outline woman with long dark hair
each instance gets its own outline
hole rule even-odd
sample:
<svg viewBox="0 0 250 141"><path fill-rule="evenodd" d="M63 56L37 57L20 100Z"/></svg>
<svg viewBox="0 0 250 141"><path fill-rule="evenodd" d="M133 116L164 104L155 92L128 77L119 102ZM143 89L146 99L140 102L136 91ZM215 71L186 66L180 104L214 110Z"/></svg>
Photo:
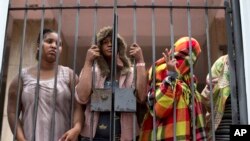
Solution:
<svg viewBox="0 0 250 141"><path fill-rule="evenodd" d="M102 28L97 35L97 44L91 46L87 53L84 66L81 72L79 82L76 88L77 94L77 98L79 103L86 104L85 116L86 118L81 135L81 141L90 140L91 136L91 130L93 130L93 135L92 137L94 141L105 141L110 140L109 134L110 128L110 112L94 112L93 123L93 128L91 124L90 97L93 91L92 84L93 80L96 88L111 88L111 78L112 46L112 36L113 30L110 26ZM133 84L134 76L134 72L129 59L126 54L127 46L124 39L118 34L117 43L118 47L117 48L118 51L116 65L117 71L116 75L114 79L114 87L118 88L132 88ZM130 46L129 51L130 55L135 58L136 64L137 77L135 82L136 86L136 96L139 102L143 102L146 97L146 76L144 59L142 53L141 47L134 43ZM139 131L137 123L136 129L133 129L133 113L123 112L118 112L116 117L115 126L116 131L115 135L117 140L126 141L133 139L133 130L135 130L138 136ZM95 82L92 78L92 69L95 68ZM97 60L96 66L92 67L94 63L94 60Z"/></svg>

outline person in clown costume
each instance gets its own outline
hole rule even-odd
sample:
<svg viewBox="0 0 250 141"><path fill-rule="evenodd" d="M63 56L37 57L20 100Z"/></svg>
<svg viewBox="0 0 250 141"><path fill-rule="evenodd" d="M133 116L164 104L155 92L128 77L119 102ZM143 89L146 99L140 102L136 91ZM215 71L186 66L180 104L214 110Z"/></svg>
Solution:
<svg viewBox="0 0 250 141"><path fill-rule="evenodd" d="M193 74L192 79L190 71L191 64L195 64L201 52L200 44L193 38L186 37L182 37L175 42L173 49L169 51L166 48L166 53L162 53L163 57L155 62L155 69L150 68L148 74L148 85L150 89L148 91L148 111L144 118L140 134L140 141L145 141L154 140L153 121L154 123L153 116L155 112L156 140L165 141L169 141L174 140L175 136L177 141L182 140L193 140L194 136L196 141L206 140L207 136L205 130L205 125L201 101L201 97L200 93L196 90L197 83L197 79ZM192 118L192 96L194 96L195 123L193 127ZM176 130L174 130L174 119L176 113L176 125L175 123ZM195 127L195 135L192 135L192 132ZM192 86L194 88L194 92L192 95ZM155 72L155 84L153 77ZM191 46L191 57L189 52ZM170 57L173 53L173 58Z"/></svg>
<svg viewBox="0 0 250 141"><path fill-rule="evenodd" d="M212 66L211 71L211 75L212 77L210 82L209 73L206 78L206 83L207 83L201 94L202 98L202 102L205 108L204 112L206 117L206 127L208 134L209 140L211 140L212 136L212 120L211 107L210 103L211 103L210 95L211 93L213 98L214 122L214 127L215 131L219 131L217 130L223 118L226 106L231 107L232 106L227 105L229 101L227 101L229 96L230 96L230 81L229 62L229 58L228 54L227 54L220 57L216 60ZM210 84L212 88L210 92Z"/></svg>

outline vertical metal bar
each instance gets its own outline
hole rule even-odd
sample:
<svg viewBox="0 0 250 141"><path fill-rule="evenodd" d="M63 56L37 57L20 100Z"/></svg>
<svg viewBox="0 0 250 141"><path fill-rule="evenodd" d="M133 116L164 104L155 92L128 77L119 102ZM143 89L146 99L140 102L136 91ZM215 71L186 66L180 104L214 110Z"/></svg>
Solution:
<svg viewBox="0 0 250 141"><path fill-rule="evenodd" d="M11 8L12 0L9 0L9 8ZM28 2L25 2L25 6L26 4Z"/></svg>
<svg viewBox="0 0 250 141"><path fill-rule="evenodd" d="M76 67L77 49L79 48L77 48L78 44L79 28L79 17L80 9L77 9L76 14L75 32L74 43L74 48L73 63L73 83L71 89L72 87L71 102L71 123L70 125L72 126L70 126L72 129L74 122L74 109L75 99L74 101L75 97L75 89L76 77L75 73ZM77 4L75 5L80 6L80 0L77 0Z"/></svg>
<svg viewBox="0 0 250 141"><path fill-rule="evenodd" d="M35 141L36 139L36 124L38 108L39 100L39 95L40 91L39 93L40 85L40 70L41 66L42 52L43 52L42 47L43 36L44 22L45 13L45 9L43 9L42 12L41 24L40 31L40 39L39 43L40 41L39 48L39 57L37 67L37 80L35 92L35 101L33 115L32 124L33 128L32 137L32 141ZM45 1L43 0L42 3L42 7L45 7Z"/></svg>
<svg viewBox="0 0 250 141"><path fill-rule="evenodd" d="M229 6L229 2L226 0L224 2L224 4L226 7L225 13L227 37L228 53L229 64L230 78L230 93L231 101L232 119L232 124L238 124L238 106L237 102L236 85L236 80L235 67L236 69L235 63L235 59L233 43L233 39L232 34L233 34L232 30L231 21L230 15L232 11L231 10Z"/></svg>
<svg viewBox="0 0 250 141"><path fill-rule="evenodd" d="M117 21L118 23L117 8L117 0L114 0L113 16L114 16L113 28L112 41L112 54L111 71L111 76L112 92L112 102L111 106L110 121L111 121L110 124L111 124L110 140L112 141L112 139L115 140L115 120L116 112L114 110L114 99L115 89L115 85L114 81L116 80L116 65L117 49L117 32L118 28Z"/></svg>
<svg viewBox="0 0 250 141"><path fill-rule="evenodd" d="M155 49L156 48L155 43L155 35L156 37L155 28L155 10L156 9L152 8L152 62L153 66L152 64L153 84L153 89L155 93L155 88L156 80L155 75L156 77L155 70L155 59L156 61L155 56L156 55L155 52L156 52ZM157 133L156 129L157 131L156 124L156 119L155 110L153 107L153 140L155 141L156 139L156 131ZM152 6L154 6L154 0L150 1L152 2Z"/></svg>
<svg viewBox="0 0 250 141"><path fill-rule="evenodd" d="M94 20L93 18L94 22L94 26L93 33L92 42L94 43L91 43L97 45L96 31L97 27L97 9L95 9L94 14ZM95 81L96 83L95 73L96 61L94 61L93 69L92 74L92 89L95 89ZM90 137L90 141L94 140L93 139L93 125L94 119L93 120L94 116L94 112L92 110L91 113L91 120L90 127L92 127L92 129L89 130L91 130L90 133L91 134ZM95 0L95 6L98 6L98 0Z"/></svg>
<svg viewBox="0 0 250 141"><path fill-rule="evenodd" d="M233 28L233 32L235 36L233 36L234 41L235 45L236 65L237 65L236 70L237 74L238 74L236 78L238 91L239 109L240 124L248 124L247 103L246 91L245 87L246 87L245 81L244 60L243 48L242 41L242 34L241 23L240 16L241 18L239 7L240 9L239 2L240 1L231 0L232 4Z"/></svg>
<svg viewBox="0 0 250 141"><path fill-rule="evenodd" d="M22 62L23 64L23 53L24 53L23 49L25 45L26 30L27 24L27 17L28 11L26 10L25 9L24 18L23 32L22 35L23 33L22 44L20 50L20 59L19 64L18 79L18 92L16 104L15 119L15 124L14 128L13 141L17 140L16 139L17 131L18 122L19 118L17 117L19 117L18 113L19 115L19 108L20 100L21 90L20 83L22 83L21 80ZM27 4L28 0L26 0L25 3L25 7L27 7Z"/></svg>
<svg viewBox="0 0 250 141"><path fill-rule="evenodd" d="M209 81L212 82L211 64L211 59L210 50L211 46L210 48L210 39L209 28L209 24L208 9L205 9L205 18L206 30L205 28L206 32L206 37L207 53L208 67L209 77ZM214 121L214 104L213 100L212 87L212 83L209 84L210 95L210 99L211 115L212 118L211 119L212 135L212 140L215 141L215 129L214 124L215 126ZM207 0L204 0L205 6L208 6L208 4Z"/></svg>
<svg viewBox="0 0 250 141"><path fill-rule="evenodd" d="M116 23L115 28L116 28L115 33L115 54L113 59L116 60L117 56L118 48L118 42L117 38L118 32L118 16L116 12L116 18L115 18L116 20L115 25ZM116 127L116 121L115 123L116 118L117 114L116 116L116 112L114 109L113 123L113 140L115 140L116 134L115 135ZM114 63L114 75L115 73L114 77L115 79L113 80L116 80L117 72L116 64L118 63ZM113 98L112 97L113 101L113 105L112 107L114 108L114 99L115 101L114 97L115 91L114 87L115 89L114 85L115 87L114 83L115 85L114 81L113 84L112 88L114 89Z"/></svg>
<svg viewBox="0 0 250 141"><path fill-rule="evenodd" d="M193 69L193 63L191 56L189 61L190 66L190 70L191 86L191 95L192 113L191 118L192 116L192 137L193 135L192 140L195 141L196 139L196 127L195 123L196 119L195 114L195 102L194 104L195 100L194 102L195 95L194 88ZM191 36L192 36L191 29L191 16L190 9L191 8L187 8L188 25L188 29L189 43L189 54L190 56L192 55L192 51ZM187 0L187 6L189 7L190 5L190 0Z"/></svg>
<svg viewBox="0 0 250 141"><path fill-rule="evenodd" d="M172 49L171 57L173 60L174 56L174 32L173 27L174 29L173 20L173 10L171 6L172 6L172 0L169 0L169 4L171 8L170 9L170 27L171 43L171 51ZM174 124L173 130L174 132L174 141L178 140L176 138L176 120L177 122L176 117L176 108L177 104L176 97L174 99L174 104L173 102L174 108L173 114Z"/></svg>
<svg viewBox="0 0 250 141"><path fill-rule="evenodd" d="M137 27L136 29L137 22L136 11L136 7L134 7L133 10L133 42L137 42ZM134 6L138 5L137 4L136 0L134 0Z"/></svg>
<svg viewBox="0 0 250 141"><path fill-rule="evenodd" d="M112 89L115 87L113 87L114 85L113 81L116 79L116 61L117 45L117 28L118 30L117 25L117 17L118 19L117 14L117 0L114 0L114 15L113 13L114 17L113 33L112 36L113 34L112 41L112 62L111 73Z"/></svg>
<svg viewBox="0 0 250 141"><path fill-rule="evenodd" d="M137 22L136 13L136 8L133 8L133 42L136 43L137 41L137 31L136 26ZM133 141L136 141L136 113L133 113ZM136 68L137 70L136 66L136 62L134 58L133 60L134 68L134 85L135 85L134 87L136 88L137 73ZM136 6L136 0L134 0L134 6Z"/></svg>
<svg viewBox="0 0 250 141"><path fill-rule="evenodd" d="M55 126L55 115L56 107L57 91L57 79L58 67L59 57L60 55L59 50L59 46L58 41L60 41L61 33L61 21L62 13L62 9L59 9L58 18L58 32L57 30L58 37L56 47L57 45L56 51L57 49L56 58L56 65L54 66L55 68L55 72L54 77L55 77L54 81L53 94L53 109L52 114L51 125L50 140L52 141L54 140ZM60 0L59 6L62 7L63 5L63 0Z"/></svg>
<svg viewBox="0 0 250 141"><path fill-rule="evenodd" d="M170 9L170 27L171 41L171 50L174 50L174 31L173 16L173 11L172 4L172 0L169 0L169 4L171 8ZM174 58L174 52L172 51L171 57Z"/></svg>
<svg viewBox="0 0 250 141"><path fill-rule="evenodd" d="M93 18L94 22L94 26L92 39L93 43L93 44L97 44L96 32L97 26L97 13L98 9L96 8L94 12L94 20ZM98 4L98 0L95 0L95 5L97 8Z"/></svg>

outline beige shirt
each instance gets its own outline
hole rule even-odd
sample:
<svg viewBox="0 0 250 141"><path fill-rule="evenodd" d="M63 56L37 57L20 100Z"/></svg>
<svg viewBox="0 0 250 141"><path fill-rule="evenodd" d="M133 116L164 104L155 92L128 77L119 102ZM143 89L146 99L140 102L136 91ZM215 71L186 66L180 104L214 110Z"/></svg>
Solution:
<svg viewBox="0 0 250 141"><path fill-rule="evenodd" d="M57 93L56 101L55 124L54 141L57 141L66 131L70 129L70 113L71 97L71 93L69 85L70 80L69 73L69 68L61 66L58 67L57 84ZM50 139L51 128L53 107L54 106L53 102L54 82L54 78L47 80L40 80L39 98L37 116L35 133L36 141L49 141ZM35 93L37 82L37 78L35 78L27 72L28 68L22 70L23 89L21 99L22 109L22 113L21 123L23 124L23 128L25 137L28 141L32 141L33 121L33 113L35 101Z"/></svg>

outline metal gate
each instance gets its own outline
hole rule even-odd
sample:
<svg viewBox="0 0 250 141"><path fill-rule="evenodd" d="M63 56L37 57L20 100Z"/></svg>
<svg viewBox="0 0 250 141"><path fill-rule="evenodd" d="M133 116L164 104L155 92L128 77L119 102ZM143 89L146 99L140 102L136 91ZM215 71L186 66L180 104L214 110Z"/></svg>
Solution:
<svg viewBox="0 0 250 141"><path fill-rule="evenodd" d="M144 46L143 49L146 66L148 69L152 64L153 70L155 67L154 62L159 58L166 47L170 49L174 47L175 40L181 36L196 37L201 44L203 53L202 61L198 62L198 67L191 66L190 76L196 73L201 83L198 87L200 93L204 86L207 73L211 76L211 67L213 62L221 55L228 53L230 64L230 87L231 91L230 98L227 102L226 109L222 122L217 131L213 133L212 140L229 140L229 126L232 124L238 124L240 119L240 123L246 123L246 114L244 111L247 103L238 103L239 96L244 99L244 82L242 82L242 75L236 75L243 70L238 68L242 65L243 59L239 56L237 47L239 44L237 37L240 33L235 33L237 26L237 20L232 19L238 14L232 12L232 7L237 12L237 2L225 0L215 2L211 0L183 1L174 0L158 1L142 1L138 0L124 1L111 0L107 1L82 1L78 0L69 2L69 1L58 0L48 1L43 0L39 1L23 1L11 0L9 8L8 32L6 36L6 45L3 69L3 76L1 76L1 100L6 99L10 82L15 73L20 77L22 68L34 63L34 49L26 46L33 46L32 40L35 33L41 31L46 27L57 29L59 35L61 35L67 46L65 53L61 54L64 59L57 58L57 64L63 64L72 68L75 73L79 74L88 45L95 41L97 29L107 25L111 25L116 33L124 34L128 42L136 42ZM137 105L135 101L131 112L137 113L138 122L141 123L145 112L144 105ZM122 108L115 109L115 105L121 103L111 98L111 105L110 109L111 115L117 111L123 111L120 109L131 108L124 105L119 105L118 107L125 106ZM99 103L97 98L97 105L94 109L105 108ZM5 132L1 122L2 140ZM35 128L36 115L34 113L33 122ZM113 87L111 93L118 93ZM218 17L223 21L218 25ZM15 140L16 131L12 131L14 135L13 140ZM217 31L220 29L215 26L221 26L223 30ZM194 85L193 82L191 89L193 94ZM136 132L132 140L136 140ZM2 110L5 102L0 105ZM192 117L193 124L195 120L194 115ZM38 70L41 61L38 61ZM2 120L3 112L0 111ZM212 118L212 126L215 122ZM193 129L192 134L196 135ZM39 76L37 80L39 86ZM19 95L21 90L17 90ZM99 93L104 93L101 89ZM72 99L72 109L74 103ZM175 124L173 130L176 131ZM219 35L217 32L223 32ZM192 115L195 112L193 108ZM116 72L115 68L112 73ZM114 36L114 40L118 37ZM132 90L128 90L130 94ZM72 117L73 113L69 113ZM20 117L16 116L16 120ZM110 132L110 136L114 135ZM214 105L212 100L211 105ZM196 136L193 136L194 141ZM224 41L219 42L220 39ZM55 80L55 87L57 82Z"/></svg>

